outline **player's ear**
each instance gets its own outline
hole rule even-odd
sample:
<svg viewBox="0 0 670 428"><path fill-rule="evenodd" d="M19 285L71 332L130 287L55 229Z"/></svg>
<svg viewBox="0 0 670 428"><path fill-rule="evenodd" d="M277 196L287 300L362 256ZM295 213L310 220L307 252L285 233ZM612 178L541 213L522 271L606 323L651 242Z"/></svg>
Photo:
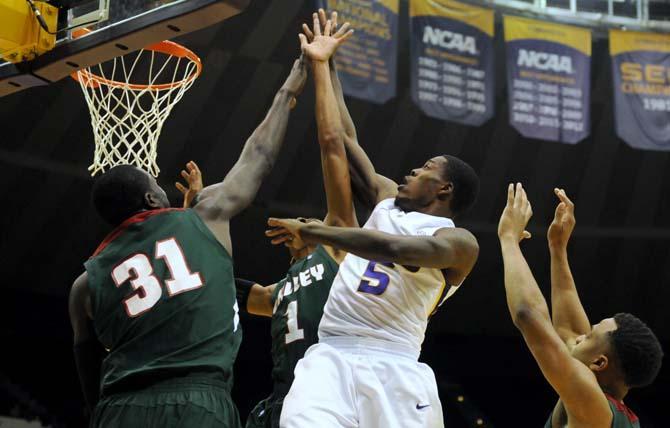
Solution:
<svg viewBox="0 0 670 428"><path fill-rule="evenodd" d="M155 209L162 208L162 204L159 198L154 193L150 192L146 192L144 196L144 202L148 209Z"/></svg>
<svg viewBox="0 0 670 428"><path fill-rule="evenodd" d="M454 187L452 182L448 181L442 185L438 191L438 198L442 199L444 200L449 198L453 193L453 191Z"/></svg>
<svg viewBox="0 0 670 428"><path fill-rule="evenodd" d="M602 354L601 354L592 360L593 361L589 364L589 368L594 372L598 372L603 371L608 367L609 363L608 357Z"/></svg>

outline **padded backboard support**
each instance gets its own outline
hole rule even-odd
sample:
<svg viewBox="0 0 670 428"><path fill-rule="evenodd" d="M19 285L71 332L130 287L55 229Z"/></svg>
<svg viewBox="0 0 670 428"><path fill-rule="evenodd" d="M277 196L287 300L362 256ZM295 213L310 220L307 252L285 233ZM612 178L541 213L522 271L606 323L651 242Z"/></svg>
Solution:
<svg viewBox="0 0 670 428"><path fill-rule="evenodd" d="M80 39L72 40L39 57L32 61L18 64L5 63L0 66L0 97L31 87L48 84L63 79L80 68L101 63L160 41L172 38L216 24L242 12L247 6L250 0L190 0L170 7L156 10L95 31Z"/></svg>

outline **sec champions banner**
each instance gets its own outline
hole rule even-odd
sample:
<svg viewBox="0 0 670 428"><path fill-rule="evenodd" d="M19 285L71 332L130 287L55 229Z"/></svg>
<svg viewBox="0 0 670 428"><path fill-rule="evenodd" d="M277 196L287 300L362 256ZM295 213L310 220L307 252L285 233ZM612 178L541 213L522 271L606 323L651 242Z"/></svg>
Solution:
<svg viewBox="0 0 670 428"><path fill-rule="evenodd" d="M652 150L670 150L670 34L653 34L610 30L610 49L614 89L616 133L631 147Z"/></svg>
<svg viewBox="0 0 670 428"><path fill-rule="evenodd" d="M410 0L410 30L411 92L414 101L425 114L432 117L474 126L481 125L494 115L494 57L493 53L494 11L467 5L451 0Z"/></svg>
<svg viewBox="0 0 670 428"><path fill-rule="evenodd" d="M504 16L504 25L507 59L507 76L510 119L511 125L526 137L576 144L590 134L590 88L591 36L590 31L570 26L555 24L515 17Z"/></svg>
<svg viewBox="0 0 670 428"><path fill-rule="evenodd" d="M339 25L349 22L355 31L352 37L338 49L335 58L338 69L338 74L345 94L376 103L383 103L396 96L397 45L398 35L398 10L399 0L317 0L317 7L322 7L329 13L337 10Z"/></svg>

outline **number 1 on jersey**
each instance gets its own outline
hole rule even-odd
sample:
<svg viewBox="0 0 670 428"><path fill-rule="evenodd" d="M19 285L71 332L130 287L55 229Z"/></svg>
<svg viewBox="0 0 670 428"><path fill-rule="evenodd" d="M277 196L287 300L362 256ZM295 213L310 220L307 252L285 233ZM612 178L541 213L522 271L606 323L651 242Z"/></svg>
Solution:
<svg viewBox="0 0 670 428"><path fill-rule="evenodd" d="M304 339L304 329L299 329L298 322L298 310L297 301L293 301L288 304L287 311L287 324L288 332L285 336L285 345L295 341Z"/></svg>

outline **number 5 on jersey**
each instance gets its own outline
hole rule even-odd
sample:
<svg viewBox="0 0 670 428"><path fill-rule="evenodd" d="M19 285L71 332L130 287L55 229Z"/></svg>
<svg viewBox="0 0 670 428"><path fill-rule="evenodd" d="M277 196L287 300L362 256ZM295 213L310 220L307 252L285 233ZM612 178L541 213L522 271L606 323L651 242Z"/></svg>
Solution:
<svg viewBox="0 0 670 428"><path fill-rule="evenodd" d="M371 261L368 265L358 288L359 292L367 293L377 295L383 294L388 286L390 279L389 275L384 272L375 270L377 262Z"/></svg>
<svg viewBox="0 0 670 428"><path fill-rule="evenodd" d="M126 259L114 268L111 275L117 288L129 280L131 285L135 292L123 300L127 314L131 317L137 317L153 307L160 299L162 292L160 281L154 274L154 269L147 255L139 253ZM156 242L155 253L156 259L164 259L172 278L165 281L165 286L170 296L193 290L202 287L204 283L199 272L191 273L178 242L173 238Z"/></svg>

